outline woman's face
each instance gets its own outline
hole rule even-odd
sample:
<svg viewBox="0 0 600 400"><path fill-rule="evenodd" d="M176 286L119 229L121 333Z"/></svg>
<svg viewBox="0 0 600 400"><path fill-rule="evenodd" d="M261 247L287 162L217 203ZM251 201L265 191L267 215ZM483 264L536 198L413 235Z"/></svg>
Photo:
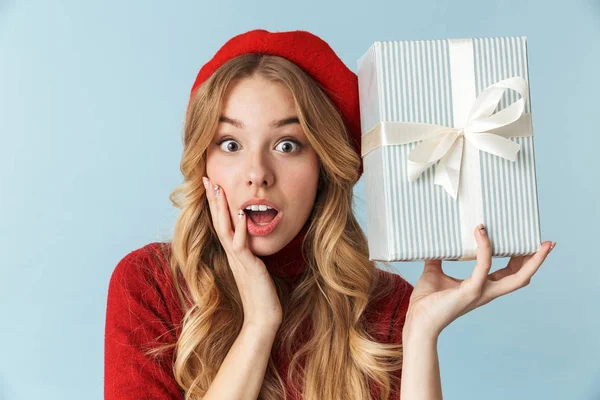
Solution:
<svg viewBox="0 0 600 400"><path fill-rule="evenodd" d="M316 197L320 166L318 157L308 141L299 123L292 94L284 85L268 81L260 77L252 77L233 82L225 96L218 127L213 140L207 152L207 176L224 191L228 201L232 230L237 220L237 211L244 208L243 203L252 198L265 199L275 204L280 214L278 223L270 233L259 232L265 229L252 223L247 211L248 247L256 255L269 255L277 252L292 240L304 225L312 210Z"/></svg>

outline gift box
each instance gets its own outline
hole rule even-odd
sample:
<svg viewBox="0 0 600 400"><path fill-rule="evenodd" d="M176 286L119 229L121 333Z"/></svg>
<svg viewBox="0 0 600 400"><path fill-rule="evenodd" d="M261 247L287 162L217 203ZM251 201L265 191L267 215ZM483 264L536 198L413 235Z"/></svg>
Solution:
<svg viewBox="0 0 600 400"><path fill-rule="evenodd" d="M475 260L477 245L473 230L480 224L484 224L491 243L493 258L533 254L541 245L531 109L529 92L526 37L487 38L375 42L358 61L358 69L367 232L370 260L403 261L424 259Z"/></svg>

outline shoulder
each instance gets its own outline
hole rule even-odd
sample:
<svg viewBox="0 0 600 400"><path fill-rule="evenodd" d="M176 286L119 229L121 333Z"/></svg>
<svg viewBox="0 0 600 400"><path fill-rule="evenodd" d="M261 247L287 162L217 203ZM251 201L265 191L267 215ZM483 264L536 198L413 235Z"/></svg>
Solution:
<svg viewBox="0 0 600 400"><path fill-rule="evenodd" d="M406 296L411 294L414 286L406 280L399 274L380 269L376 269L377 279L373 295L373 299L377 302L379 302L381 306L389 305L391 303L401 302Z"/></svg>
<svg viewBox="0 0 600 400"><path fill-rule="evenodd" d="M168 259L164 257L165 244L156 242L131 251L121 258L112 273L109 285L105 324L104 349L105 368L104 391L106 399L143 398L155 398L168 399L182 398L180 390L172 374L173 347L181 333L181 313L174 287L170 282ZM152 349L156 350L167 345L165 352L151 355L148 350Z"/></svg>
<svg viewBox="0 0 600 400"><path fill-rule="evenodd" d="M412 284L398 274L377 268L377 280L373 290L367 313L367 318L373 329L372 332L381 342L393 342L398 339L392 333L401 330L404 325L405 318L409 303L410 297L414 288Z"/></svg>
<svg viewBox="0 0 600 400"><path fill-rule="evenodd" d="M112 272L110 281L110 285L127 284L128 286L140 284L156 283L164 278L168 270L168 262L167 253L170 248L170 244L165 242L153 242L131 251L121 258Z"/></svg>
<svg viewBox="0 0 600 400"><path fill-rule="evenodd" d="M108 301L114 303L118 302L127 303L135 303L156 311L161 310L168 313L175 323L180 317L180 309L169 265L170 249L170 242L153 242L131 251L121 258L111 274L108 291Z"/></svg>

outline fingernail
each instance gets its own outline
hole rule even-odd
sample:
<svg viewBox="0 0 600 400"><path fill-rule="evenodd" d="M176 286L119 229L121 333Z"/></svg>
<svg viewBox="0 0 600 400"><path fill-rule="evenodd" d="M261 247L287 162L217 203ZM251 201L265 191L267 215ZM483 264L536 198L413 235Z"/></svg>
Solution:
<svg viewBox="0 0 600 400"><path fill-rule="evenodd" d="M556 242L553 242L550 246L550 248L548 252L549 253L553 250L556 245Z"/></svg>
<svg viewBox="0 0 600 400"><path fill-rule="evenodd" d="M243 210L239 209L241 210L238 210L238 218L241 220L243 218L244 214Z"/></svg>
<svg viewBox="0 0 600 400"><path fill-rule="evenodd" d="M205 189L208 190L208 179L206 177L202 177Z"/></svg>
<svg viewBox="0 0 600 400"><path fill-rule="evenodd" d="M484 235L486 234L486 230L485 229L484 224L480 224L477 228L478 228L481 234Z"/></svg>
<svg viewBox="0 0 600 400"><path fill-rule="evenodd" d="M215 184L214 187L215 197L219 197L220 192L220 188L219 186Z"/></svg>

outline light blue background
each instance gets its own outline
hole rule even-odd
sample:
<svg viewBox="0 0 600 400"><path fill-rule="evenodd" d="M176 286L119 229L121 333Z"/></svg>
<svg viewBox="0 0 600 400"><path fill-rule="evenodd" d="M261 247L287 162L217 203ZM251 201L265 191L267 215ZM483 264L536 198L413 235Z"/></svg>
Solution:
<svg viewBox="0 0 600 400"><path fill-rule="evenodd" d="M247 1L193 2L107 1L0 1L0 316L0 399L101 399L103 383L103 335L108 280L117 262L129 251L170 236L177 212L167 197L180 182L181 133L187 97L199 67L231 36L257 27L273 30L309 29L326 40L354 72L357 58L376 40L433 39L461 37L528 36L530 74L542 238L559 242L530 285L460 318L443 332L438 345L445 399L550 399L591 400L600 398L600 272L596 255L599 228L598 106L600 51L600 2L503 1L459 0L405 2L395 1ZM422 271L422 262L393 264L414 285ZM474 261L447 264L446 272L463 279L470 274ZM357 212L364 226L363 180L355 188ZM507 259L494 259L494 269L502 267Z"/></svg>

